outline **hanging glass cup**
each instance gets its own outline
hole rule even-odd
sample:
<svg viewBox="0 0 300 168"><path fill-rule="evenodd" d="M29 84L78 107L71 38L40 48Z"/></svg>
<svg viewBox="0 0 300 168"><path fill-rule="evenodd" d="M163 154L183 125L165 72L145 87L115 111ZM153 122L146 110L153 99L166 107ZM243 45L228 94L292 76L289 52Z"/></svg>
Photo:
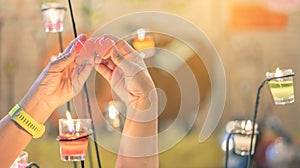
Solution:
<svg viewBox="0 0 300 168"><path fill-rule="evenodd" d="M64 28L63 23L65 13L66 9L64 5L60 3L56 3L52 2L53 3L46 3L42 4L41 10L42 12L44 24L45 31L47 32L51 32L55 33L58 32L62 32Z"/></svg>
<svg viewBox="0 0 300 168"><path fill-rule="evenodd" d="M252 129L252 125L253 127L252 121L248 120L235 120L234 123L234 152L239 155L245 156L250 154L250 148ZM258 133L257 124L255 124L255 128L252 146L252 150L251 155L255 154L254 153L257 136Z"/></svg>

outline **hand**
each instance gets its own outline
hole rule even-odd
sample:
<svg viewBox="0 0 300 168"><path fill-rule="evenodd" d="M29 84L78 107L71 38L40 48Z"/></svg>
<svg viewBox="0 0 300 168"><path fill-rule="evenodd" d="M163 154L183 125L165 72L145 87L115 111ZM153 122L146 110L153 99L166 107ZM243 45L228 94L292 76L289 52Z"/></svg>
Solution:
<svg viewBox="0 0 300 168"><path fill-rule="evenodd" d="M140 56L126 41L118 39L112 36L104 36L104 39L101 45L97 43L95 47L101 51L95 61L95 68L110 84L115 93L126 103L127 107L126 119L122 133L122 138L121 138L119 151L116 163L116 167L158 167L158 151L157 146L158 142L157 137L157 95L154 84L149 74L146 66L143 60Z"/></svg>
<svg viewBox="0 0 300 168"><path fill-rule="evenodd" d="M132 48L126 41L117 39L116 37L110 36L104 36L104 40L102 40L102 45L95 46L102 51L106 49L107 52L102 52L103 55L96 58L95 63L95 67L98 72L109 82L112 88L115 92L126 104L128 108L133 108L137 111L142 111L149 110L153 111L148 113L141 118L137 117L135 113L131 115L127 113L127 117L135 120L143 121L148 120L146 121L153 120L156 116L156 109L152 109L157 107L157 95L154 84L149 74L146 66L143 60L139 55L139 53ZM111 46L109 50L107 49L109 45Z"/></svg>
<svg viewBox="0 0 300 168"><path fill-rule="evenodd" d="M88 61L83 64L78 64L77 61L83 57L87 51L86 48L89 48L88 44L84 46L80 53L76 55L75 48L75 44L79 41L86 41L86 35L80 35L69 44L62 54L48 64L36 80L29 91L19 104L28 112L40 110L46 111L46 114L35 115L36 119L44 122L51 114L55 109L70 100L73 96L77 95L83 86L91 71L94 65L91 63L94 61ZM94 59L92 56L90 59Z"/></svg>

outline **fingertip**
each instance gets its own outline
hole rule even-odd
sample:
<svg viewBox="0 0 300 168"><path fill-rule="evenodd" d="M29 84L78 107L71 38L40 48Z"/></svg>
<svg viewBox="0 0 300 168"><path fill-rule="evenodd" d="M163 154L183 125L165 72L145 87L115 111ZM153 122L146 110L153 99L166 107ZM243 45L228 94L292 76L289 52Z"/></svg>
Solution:
<svg viewBox="0 0 300 168"><path fill-rule="evenodd" d="M79 34L81 35L78 35L76 39L81 40L86 40L87 39L87 35L83 34Z"/></svg>
<svg viewBox="0 0 300 168"><path fill-rule="evenodd" d="M83 36L79 35L79 37L78 37L76 42L75 45L75 49L76 53L80 53L81 49L83 48L85 43L87 40L85 35L81 35Z"/></svg>
<svg viewBox="0 0 300 168"><path fill-rule="evenodd" d="M120 53L119 49L115 46L114 46L111 51L111 54L110 55L113 62L117 65L123 60L123 57Z"/></svg>
<svg viewBox="0 0 300 168"><path fill-rule="evenodd" d="M116 43L116 42L120 40L120 38L115 36L111 34L106 34L102 36L104 37L102 38L106 39L110 39Z"/></svg>

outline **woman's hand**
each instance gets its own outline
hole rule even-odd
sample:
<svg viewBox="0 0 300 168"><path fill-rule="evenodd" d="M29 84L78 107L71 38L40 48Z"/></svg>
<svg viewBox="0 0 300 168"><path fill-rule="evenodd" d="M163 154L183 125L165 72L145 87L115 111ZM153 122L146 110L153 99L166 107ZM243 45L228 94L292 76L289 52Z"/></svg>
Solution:
<svg viewBox="0 0 300 168"><path fill-rule="evenodd" d="M138 52L133 49L126 41L118 39L112 36L104 36L104 40L100 41L103 43L96 43L96 48L98 48L101 53L98 52L99 57L96 57L95 64L96 69L110 84L115 93L126 103L127 107L126 120L123 129L116 165L116 167L133 167L131 168L148 167L154 168L158 167L158 158L157 121L157 93L153 82L149 74L146 66L143 60L140 56Z"/></svg>
<svg viewBox="0 0 300 168"><path fill-rule="evenodd" d="M85 35L80 35L70 43L61 55L60 55L54 60L49 63L36 80L28 92L19 104L26 112L31 113L34 111L36 120L40 121L42 124L48 118L55 109L68 101L73 97L79 93L90 73L93 67L93 61L88 61L94 59L93 55L87 57L87 53L90 53L88 49L90 50L89 43L85 42L84 45L79 53L76 53L75 49L79 45L83 45L83 42L87 40ZM83 59L87 61L82 62L78 61ZM38 110L39 114L36 114Z"/></svg>
<svg viewBox="0 0 300 168"><path fill-rule="evenodd" d="M115 37L107 35L103 37L102 44L96 47L102 51L102 56L96 58L95 65L96 70L108 81L117 95L129 106L141 111L147 110L156 101L157 101L154 83L153 82L149 74L146 66L143 60L140 56L138 52L133 49L126 41L120 40Z"/></svg>

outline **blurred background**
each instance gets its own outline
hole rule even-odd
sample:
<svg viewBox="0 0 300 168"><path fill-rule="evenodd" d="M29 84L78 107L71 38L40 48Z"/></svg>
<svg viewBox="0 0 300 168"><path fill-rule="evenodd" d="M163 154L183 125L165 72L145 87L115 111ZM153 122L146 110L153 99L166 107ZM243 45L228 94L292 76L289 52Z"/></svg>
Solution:
<svg viewBox="0 0 300 168"><path fill-rule="evenodd" d="M299 55L300 37L300 4L299 0L170 0L77 0L72 2L78 33L91 35L102 25L116 18L136 12L151 11L161 11L171 13L184 18L189 21L205 33L219 54L225 70L226 80L226 99L224 111L216 129L208 139L200 143L198 138L209 109L211 92L211 82L206 68L203 62L191 49L171 38L159 35L154 35L156 46L173 51L182 57L193 72L197 80L200 94L200 107L196 121L187 135L172 148L160 154L160 167L224 167L225 154L223 145L228 133L225 128L229 121L237 119L252 119L253 112L258 85L264 80L266 72L273 71L277 68L292 68L295 73L294 81L295 97L295 103L283 106L275 106L267 85L262 90L258 118L260 132L252 166L257 167L296 167L300 161L299 147L300 143L299 102L298 104L300 63ZM25 1L13 0L0 0L0 114L1 118L22 98L41 71L49 61L51 57L57 55L60 51L57 33L46 33L44 29L41 8L42 3L50 1L29 0ZM29 160L37 162L41 167L74 167L72 163L60 161L59 154L59 145L56 139L58 133L57 120L65 116L66 107L64 106L56 110L46 124L47 130L44 136L40 139L32 141L26 150L29 154ZM156 85L163 90L167 98L166 106L159 119L160 130L166 129L177 118L180 102L180 91L173 77L169 74L157 69L149 69ZM98 103L101 109L104 104L112 99L109 86L102 77L97 76L95 88ZM67 8L62 35L63 46L67 45L74 37L67 1L53 1L64 3ZM100 154L103 167L114 167L116 155L100 146ZM231 153L230 165L234 167L244 166L244 158ZM92 146L86 162L86 167L96 167L94 150ZM186 27L173 27L183 33ZM180 71L181 66L177 66L175 71ZM170 63L164 66L172 66ZM182 131L184 127L177 130Z"/></svg>

